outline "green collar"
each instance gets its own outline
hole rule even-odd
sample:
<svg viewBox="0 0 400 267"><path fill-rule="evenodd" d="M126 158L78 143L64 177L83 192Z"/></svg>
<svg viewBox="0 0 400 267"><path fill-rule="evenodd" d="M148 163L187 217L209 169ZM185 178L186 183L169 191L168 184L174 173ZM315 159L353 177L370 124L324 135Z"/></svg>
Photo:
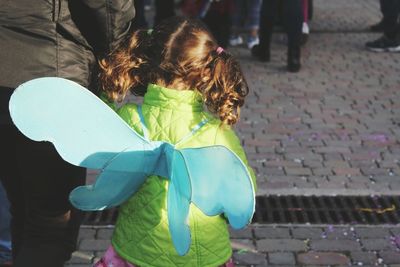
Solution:
<svg viewBox="0 0 400 267"><path fill-rule="evenodd" d="M203 104L202 97L200 93L194 90L179 90L171 89L160 86L153 84L149 84L145 95L143 104L148 105L154 106L158 106L163 108L170 109L186 111L192 111L199 112L203 110Z"/></svg>

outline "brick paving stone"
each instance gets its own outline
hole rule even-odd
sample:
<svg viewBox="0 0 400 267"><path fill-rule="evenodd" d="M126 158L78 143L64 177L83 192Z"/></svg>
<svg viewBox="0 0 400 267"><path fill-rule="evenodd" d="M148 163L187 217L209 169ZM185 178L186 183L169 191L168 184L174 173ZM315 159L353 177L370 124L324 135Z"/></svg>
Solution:
<svg viewBox="0 0 400 267"><path fill-rule="evenodd" d="M317 187L316 183L312 182L304 181L297 181L293 184L295 184L295 189L300 189L304 191L298 191L301 192L308 192L310 191L306 189L312 189L317 188Z"/></svg>
<svg viewBox="0 0 400 267"><path fill-rule="evenodd" d="M315 152L321 154L335 154L339 153L342 154L347 154L351 153L350 149L347 147L343 147L333 146L331 147L325 147L315 148Z"/></svg>
<svg viewBox="0 0 400 267"><path fill-rule="evenodd" d="M358 227L356 230L357 237L358 236L364 238L384 238L390 236L390 229L388 228L384 228L372 227L374 228L368 227Z"/></svg>
<svg viewBox="0 0 400 267"><path fill-rule="evenodd" d="M252 227L246 227L248 228L238 230L230 228L229 230L230 234L230 237L234 239L252 239L253 237L252 230L253 232Z"/></svg>
<svg viewBox="0 0 400 267"><path fill-rule="evenodd" d="M311 169L307 168L303 168L289 167L285 167L285 172L287 175L291 175L304 176L310 175L312 174Z"/></svg>
<svg viewBox="0 0 400 267"><path fill-rule="evenodd" d="M97 238L100 239L111 239L114 229L99 229L97 233Z"/></svg>
<svg viewBox="0 0 400 267"><path fill-rule="evenodd" d="M364 191L368 191L366 190L370 187L368 187L368 183L367 183L363 181L353 181L346 184L348 189L356 189L360 191L360 190Z"/></svg>
<svg viewBox="0 0 400 267"><path fill-rule="evenodd" d="M346 182L338 181L325 181L323 182L317 183L317 187L319 188L330 189L341 189L346 188Z"/></svg>
<svg viewBox="0 0 400 267"><path fill-rule="evenodd" d="M258 250L264 252L279 252L286 251L290 252L299 251L306 251L307 249L307 244L303 240L289 239L262 239L256 241L256 245Z"/></svg>
<svg viewBox="0 0 400 267"><path fill-rule="evenodd" d="M363 265L361 266L369 265L373 265L377 264L377 257L376 253L370 252L351 252L351 257L353 264L358 265Z"/></svg>
<svg viewBox="0 0 400 267"><path fill-rule="evenodd" d="M111 245L110 240L91 239L83 239L79 245L79 249L85 251L104 251Z"/></svg>
<svg viewBox="0 0 400 267"><path fill-rule="evenodd" d="M293 187L295 185L291 182L281 181L268 181L265 186L269 189L285 189Z"/></svg>
<svg viewBox="0 0 400 267"><path fill-rule="evenodd" d="M400 252L388 251L382 251L384 252L380 252L379 255L383 260L384 263L387 264L400 264Z"/></svg>
<svg viewBox="0 0 400 267"><path fill-rule="evenodd" d="M95 239L96 231L95 229L84 228L82 227L79 232L78 239L78 240L87 239Z"/></svg>
<svg viewBox="0 0 400 267"><path fill-rule="evenodd" d="M333 239L337 240L342 239L355 239L353 238L357 235L356 234L354 231L354 227L343 227L339 226L339 227L331 225L324 229L324 234L325 238L329 239Z"/></svg>
<svg viewBox="0 0 400 267"><path fill-rule="evenodd" d="M256 227L258 228L254 228L254 231L256 239L262 239L266 238L269 239L280 238L285 239L290 238L290 232L288 228L270 227Z"/></svg>
<svg viewBox="0 0 400 267"><path fill-rule="evenodd" d="M302 253L298 254L297 259L300 264L311 265L349 265L350 263L350 259L345 255L340 253L326 252L308 252L306 253Z"/></svg>
<svg viewBox="0 0 400 267"><path fill-rule="evenodd" d="M390 232L395 236L400 236L400 228L390 228Z"/></svg>
<svg viewBox="0 0 400 267"><path fill-rule="evenodd" d="M364 249L365 249L368 251L379 251L384 250L382 251L392 250L396 250L397 248L392 242L389 238L384 239L382 238L380 239L361 239L361 243Z"/></svg>
<svg viewBox="0 0 400 267"><path fill-rule="evenodd" d="M318 176L328 176L333 174L333 172L331 168L327 168L326 167L322 168L312 168L312 171L313 175Z"/></svg>
<svg viewBox="0 0 400 267"><path fill-rule="evenodd" d="M328 154L323 154L324 161L325 160L327 161L332 160L340 160L344 159L344 158L343 154L339 153L330 153Z"/></svg>
<svg viewBox="0 0 400 267"><path fill-rule="evenodd" d="M284 253L280 252L270 252L272 253L268 253L268 261L270 264L283 265L285 264L294 265L296 264L296 260L294 254L285 252Z"/></svg>
<svg viewBox="0 0 400 267"><path fill-rule="evenodd" d="M235 253L233 254L233 258L235 262L239 262L244 265L266 265L267 263L266 254L258 253L247 252L245 253Z"/></svg>
<svg viewBox="0 0 400 267"><path fill-rule="evenodd" d="M391 191L399 191L400 189L400 182L394 182L389 184L390 190Z"/></svg>
<svg viewBox="0 0 400 267"><path fill-rule="evenodd" d="M297 228L293 228L292 230L292 234L294 238L299 239L321 239L323 234L322 228L314 227L301 227Z"/></svg>
<svg viewBox="0 0 400 267"><path fill-rule="evenodd" d="M320 240L312 240L311 243L311 249L318 251L360 251L361 249L360 245L357 241L344 239L342 240L335 240L324 239Z"/></svg>
<svg viewBox="0 0 400 267"><path fill-rule="evenodd" d="M357 176L361 174L361 170L358 168L354 168L338 167L334 167L333 169L333 173L336 175Z"/></svg>
<svg viewBox="0 0 400 267"><path fill-rule="evenodd" d="M350 178L346 176L342 176L330 175L332 176L328 176L328 180L331 181L342 182L347 183L356 178L352 177L350 180Z"/></svg>

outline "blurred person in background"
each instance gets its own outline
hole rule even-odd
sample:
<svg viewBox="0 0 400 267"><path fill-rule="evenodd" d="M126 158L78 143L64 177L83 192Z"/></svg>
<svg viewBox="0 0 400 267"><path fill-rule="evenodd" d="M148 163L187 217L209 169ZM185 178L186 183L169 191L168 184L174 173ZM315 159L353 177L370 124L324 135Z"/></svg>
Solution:
<svg viewBox="0 0 400 267"><path fill-rule="evenodd" d="M303 18L302 31L302 35L301 44L303 45L307 43L309 34L310 33L309 18L310 17L309 13L311 2L312 1L306 0L302 0Z"/></svg>
<svg viewBox="0 0 400 267"><path fill-rule="evenodd" d="M283 0L283 17L284 27L288 37L287 54L287 70L291 72L298 72L301 67L300 56L301 48L303 17L303 11L302 0ZM266 62L270 61L270 46L275 22L278 15L278 6L281 0L264 0L261 7L259 35L260 41L259 45L254 46L251 51L253 56L262 62Z"/></svg>
<svg viewBox="0 0 400 267"><path fill-rule="evenodd" d="M154 24L153 26L157 25L163 20L170 17L175 16L175 1L173 0L156 0L154 1L155 7L155 13Z"/></svg>
<svg viewBox="0 0 400 267"><path fill-rule="evenodd" d="M259 27L260 15L260 11L262 0L234 0L233 12L232 17L232 33L229 42L230 45L233 46L239 45L243 43L243 40L240 34L240 30L244 27L244 28L248 34L247 39L247 47L250 49L255 45L259 43L258 31Z"/></svg>
<svg viewBox="0 0 400 267"><path fill-rule="evenodd" d="M384 3L383 5L384 0L380 0L380 10L383 16L381 20L377 23L370 26L369 25L369 30L372 32L383 32L384 28L383 23L384 25L384 15L385 17Z"/></svg>
<svg viewBox="0 0 400 267"><path fill-rule="evenodd" d="M370 27L371 31L383 31L383 35L376 40L368 42L365 45L368 50L376 52L400 52L400 23L399 19L400 15L400 0L381 0L380 3L383 16L382 20L377 24Z"/></svg>
<svg viewBox="0 0 400 267"><path fill-rule="evenodd" d="M132 23L132 29L141 29L148 28L149 26L145 16L145 12L146 6L150 5L149 4L148 1L144 0L135 0L134 2L134 6L136 13L135 17Z"/></svg>
<svg viewBox="0 0 400 267"><path fill-rule="evenodd" d="M9 99L15 88L25 81L44 76L56 76L70 79L88 88L95 90L94 78L97 74L95 66L98 59L109 53L112 49L129 31L135 12L132 0L76 0L72 1L64 0L49 1L45 0L14 0L1 2L0 15L0 131L2 135L0 142L2 161L0 176L10 202L13 267L62 267L76 247L77 238L83 213L72 208L68 197L72 189L85 183L86 169L73 166L65 162L58 154L53 145L47 142L34 142L20 133L11 121L8 106Z"/></svg>
<svg viewBox="0 0 400 267"><path fill-rule="evenodd" d="M233 0L183 0L180 4L183 14L190 17L195 18L201 19L207 26L217 41L220 46L224 48L228 47L231 32L232 24L233 7L234 5Z"/></svg>

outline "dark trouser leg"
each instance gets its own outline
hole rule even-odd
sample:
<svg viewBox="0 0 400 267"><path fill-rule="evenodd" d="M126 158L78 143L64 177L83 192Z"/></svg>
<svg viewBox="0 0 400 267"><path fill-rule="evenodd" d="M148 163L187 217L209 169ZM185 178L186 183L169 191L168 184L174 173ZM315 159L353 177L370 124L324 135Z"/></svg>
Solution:
<svg viewBox="0 0 400 267"><path fill-rule="evenodd" d="M135 17L133 21L133 27L136 29L146 28L148 25L145 16L145 10L144 8L145 4L144 0L135 0L134 3L136 13Z"/></svg>
<svg viewBox="0 0 400 267"><path fill-rule="evenodd" d="M300 69L300 52L302 29L303 17L302 8L302 4L301 0L285 0L284 5L284 18L285 28L287 33L288 39L288 70L295 72Z"/></svg>
<svg viewBox="0 0 400 267"><path fill-rule="evenodd" d="M175 15L174 8L174 0L155 0L155 14L154 25L156 25L160 23L163 20L169 17L171 17Z"/></svg>
<svg viewBox="0 0 400 267"><path fill-rule="evenodd" d="M228 14L218 14L218 13L211 10L206 15L203 19L204 22L207 26L213 35L220 47L226 48L228 46L230 33L231 31L231 16Z"/></svg>
<svg viewBox="0 0 400 267"><path fill-rule="evenodd" d="M285 0L284 9L284 21L285 27L288 37L288 47L300 47L301 40L302 26L303 19L302 6L301 0Z"/></svg>
<svg viewBox="0 0 400 267"><path fill-rule="evenodd" d="M69 193L74 187L84 184L85 176L85 170L71 165L63 161L50 143L36 142L29 140L17 131L14 126L1 126L2 137L1 142L2 152L6 160L1 178L10 199L12 218L12 232L14 267L36 266L51 267L62 267L64 262L69 258L71 253L75 248L82 213L73 210L68 200Z"/></svg>
<svg viewBox="0 0 400 267"><path fill-rule="evenodd" d="M8 203L8 199L5 191L1 182L0 183L0 265L5 262L9 261L11 258L11 242L10 221L10 217Z"/></svg>
<svg viewBox="0 0 400 267"><path fill-rule="evenodd" d="M270 45L274 26L278 11L278 0L263 0L261 7L260 15L260 19L259 36L260 42L259 44L260 54L264 52L266 57L269 61L270 53Z"/></svg>
<svg viewBox="0 0 400 267"><path fill-rule="evenodd" d="M381 8L383 15L383 21L384 33L387 38L391 39L395 39L396 37L397 32L399 28L399 23L398 23L400 8L400 1L398 0L381 0Z"/></svg>

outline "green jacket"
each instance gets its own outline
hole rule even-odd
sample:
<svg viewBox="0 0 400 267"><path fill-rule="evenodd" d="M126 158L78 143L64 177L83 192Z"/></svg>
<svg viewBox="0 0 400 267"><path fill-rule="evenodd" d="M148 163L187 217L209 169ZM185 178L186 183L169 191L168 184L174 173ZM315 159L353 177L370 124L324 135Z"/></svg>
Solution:
<svg viewBox="0 0 400 267"><path fill-rule="evenodd" d="M189 223L192 243L189 251L185 256L179 256L172 244L168 228L166 205L168 182L164 177L150 176L142 186L139 191L120 207L118 218L112 240L113 247L121 257L136 265L143 267L151 266L158 267L180 266L184 267L215 267L223 264L230 258L232 253L227 224L223 216L216 216L210 217L203 214L195 205L191 204L189 215ZM198 130L193 136L178 144L177 148L199 147L214 145L223 145L235 152L246 165L247 162L244 151L237 136L231 128L222 124L221 121L203 110L203 104L201 94L190 90L181 91L169 89L154 85L149 85L142 106L142 110L151 140L160 140L175 144L190 132L192 128L205 118L209 119L208 123ZM127 104L118 109L118 114L138 133L143 134L136 104ZM249 168L255 186L255 177L253 171Z"/></svg>

